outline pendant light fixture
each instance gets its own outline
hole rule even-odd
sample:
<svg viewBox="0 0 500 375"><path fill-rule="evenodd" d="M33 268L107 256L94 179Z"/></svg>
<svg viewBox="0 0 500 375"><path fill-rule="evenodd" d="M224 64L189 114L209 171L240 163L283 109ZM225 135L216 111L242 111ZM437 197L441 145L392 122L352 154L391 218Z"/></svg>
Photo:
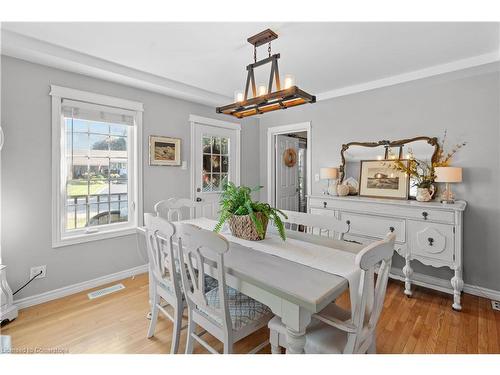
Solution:
<svg viewBox="0 0 500 375"><path fill-rule="evenodd" d="M278 38L278 35L269 29L267 29L247 39L248 42L254 46L254 63L247 65L247 76L244 94L240 92L235 92L235 102L228 105L216 108L216 112L234 116L238 118L242 118L250 116L309 103L316 103L316 97L298 88L295 84L295 80L292 75L287 74L284 79L284 87L281 86L278 64L280 53L271 55L271 41ZM254 68L271 63L271 68L268 85L262 84L256 85L255 81ZM268 43L268 57L264 59L257 61L257 47ZM249 91L251 87L251 91L251 96L249 96ZM274 87L277 91L272 91Z"/></svg>

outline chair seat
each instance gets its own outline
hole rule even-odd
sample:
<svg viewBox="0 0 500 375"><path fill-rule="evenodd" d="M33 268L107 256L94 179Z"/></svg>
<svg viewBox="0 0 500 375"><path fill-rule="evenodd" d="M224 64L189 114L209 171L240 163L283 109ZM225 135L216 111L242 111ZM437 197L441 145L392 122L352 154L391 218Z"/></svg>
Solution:
<svg viewBox="0 0 500 375"><path fill-rule="evenodd" d="M305 353L328 354L341 354L347 342L347 333L339 329L333 327L325 323L313 318L306 330L306 343L304 349ZM321 315L330 316L343 321L350 320L351 313L341 308L335 304L330 304L320 312ZM277 316L270 320L268 327L272 330L277 331L280 335L280 344L283 343L286 347L286 328L279 317Z"/></svg>
<svg viewBox="0 0 500 375"><path fill-rule="evenodd" d="M233 330L237 331L252 323L253 323L268 317L269 319L273 316L271 310L265 305L232 288L227 287L228 303L228 307L231 318ZM205 293L209 307L220 308L219 286ZM201 310L207 315L208 315L221 324L224 324L219 318L208 312Z"/></svg>

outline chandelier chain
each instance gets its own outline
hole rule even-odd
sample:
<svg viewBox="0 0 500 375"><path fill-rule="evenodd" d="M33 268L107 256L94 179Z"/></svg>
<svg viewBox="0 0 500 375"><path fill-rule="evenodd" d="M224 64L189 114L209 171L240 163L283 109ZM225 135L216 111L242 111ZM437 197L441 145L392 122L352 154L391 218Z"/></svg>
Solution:
<svg viewBox="0 0 500 375"><path fill-rule="evenodd" d="M257 48L255 44L254 46L254 63L258 62L257 61L257 54L256 50L257 52L256 48Z"/></svg>
<svg viewBox="0 0 500 375"><path fill-rule="evenodd" d="M268 48L268 52L270 58L271 56L271 42L269 42Z"/></svg>

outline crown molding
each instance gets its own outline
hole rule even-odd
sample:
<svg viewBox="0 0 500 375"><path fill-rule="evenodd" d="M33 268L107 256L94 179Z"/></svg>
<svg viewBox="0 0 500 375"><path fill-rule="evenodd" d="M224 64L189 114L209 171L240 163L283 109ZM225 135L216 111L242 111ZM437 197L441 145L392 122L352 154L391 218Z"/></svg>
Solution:
<svg viewBox="0 0 500 375"><path fill-rule="evenodd" d="M118 83L202 104L212 106L231 101L230 97L222 95L149 73L138 70L59 46L3 29L2 33L1 54L39 64Z"/></svg>
<svg viewBox="0 0 500 375"><path fill-rule="evenodd" d="M2 33L1 54L39 64L118 83L210 106L216 106L226 102L231 102L232 98L163 77L128 67L46 42L14 32L3 29ZM500 61L500 49L499 51L476 56L384 78L323 92L316 95L317 101L322 101L348 95L390 86L478 66Z"/></svg>
<svg viewBox="0 0 500 375"><path fill-rule="evenodd" d="M487 64L500 61L500 51L476 56L430 67L402 74L392 76L359 84L348 86L317 94L317 101L327 100L356 93L399 84L439 75Z"/></svg>

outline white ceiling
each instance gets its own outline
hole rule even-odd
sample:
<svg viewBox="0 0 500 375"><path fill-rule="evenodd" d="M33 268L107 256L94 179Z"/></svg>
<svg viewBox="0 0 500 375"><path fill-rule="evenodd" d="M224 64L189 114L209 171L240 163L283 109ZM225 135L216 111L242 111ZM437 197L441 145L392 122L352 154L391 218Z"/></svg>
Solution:
<svg viewBox="0 0 500 375"><path fill-rule="evenodd" d="M182 83L231 98L235 90L243 88L246 76L245 66L253 60L253 47L245 41L248 37L268 27L279 33L279 39L272 43L273 52L281 52L280 67L281 76L288 72L294 74L300 87L313 94L319 94L389 77L408 73L481 55L499 53L499 23L276 23L263 23L3 23L1 28L19 34L139 71ZM267 45L258 50L258 58L267 56ZM257 81L267 82L267 75L259 75Z"/></svg>

